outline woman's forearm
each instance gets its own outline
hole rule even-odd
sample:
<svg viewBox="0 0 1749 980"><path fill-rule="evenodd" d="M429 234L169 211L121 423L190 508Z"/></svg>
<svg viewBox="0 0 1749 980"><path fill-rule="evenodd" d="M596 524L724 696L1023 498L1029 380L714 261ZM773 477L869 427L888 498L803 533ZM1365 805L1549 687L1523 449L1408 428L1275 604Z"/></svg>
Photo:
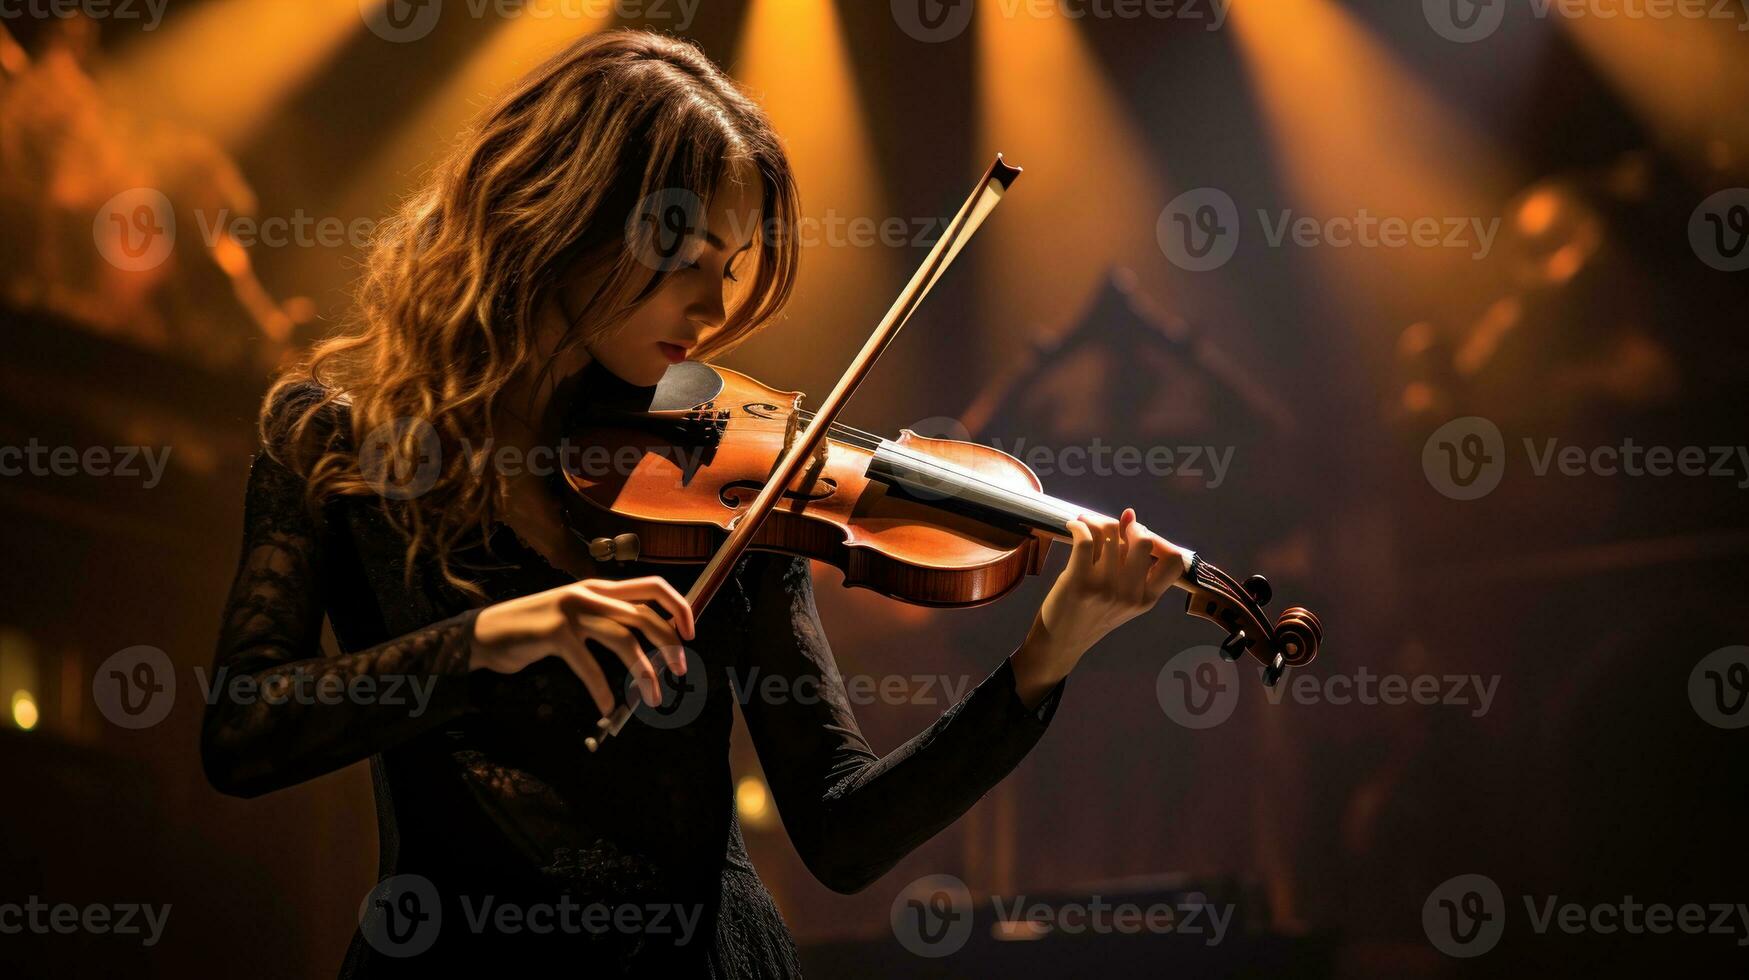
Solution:
<svg viewBox="0 0 1749 980"><path fill-rule="evenodd" d="M1024 642L1010 657L1017 695L1028 709L1037 709L1046 697L1073 669L1080 659L1081 652L1071 650L1051 635L1044 625L1041 617L1036 617Z"/></svg>

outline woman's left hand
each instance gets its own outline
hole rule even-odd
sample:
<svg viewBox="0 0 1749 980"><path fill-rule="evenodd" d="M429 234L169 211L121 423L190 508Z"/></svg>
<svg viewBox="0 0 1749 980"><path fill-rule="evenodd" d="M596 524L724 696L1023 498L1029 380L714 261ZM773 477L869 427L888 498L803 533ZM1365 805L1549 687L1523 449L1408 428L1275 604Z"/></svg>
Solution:
<svg viewBox="0 0 1749 980"><path fill-rule="evenodd" d="M1069 524L1072 541L1070 560L1045 599L1022 648L1013 657L1017 686L1024 702L1035 706L1052 687L1071 671L1085 653L1111 630L1152 608L1164 592L1185 574L1191 554L1163 540L1137 521L1134 509L1126 509L1118 520L1085 515Z"/></svg>

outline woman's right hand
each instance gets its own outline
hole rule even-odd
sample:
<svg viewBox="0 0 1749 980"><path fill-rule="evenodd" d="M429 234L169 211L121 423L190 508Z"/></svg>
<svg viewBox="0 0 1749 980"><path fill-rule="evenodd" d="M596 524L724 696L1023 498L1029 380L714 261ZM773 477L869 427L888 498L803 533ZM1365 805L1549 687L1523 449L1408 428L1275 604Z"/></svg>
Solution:
<svg viewBox="0 0 1749 980"><path fill-rule="evenodd" d="M469 668L511 674L549 656L560 655L583 682L603 715L609 714L616 703L603 671L585 644L590 639L616 654L640 684L646 703L661 704L662 697L656 672L637 642L640 635L661 653L670 670L678 676L687 672L682 642L695 637L695 623L690 605L668 582L654 575L621 581L590 579L492 605L475 617ZM672 619L664 620L656 608L667 611Z"/></svg>

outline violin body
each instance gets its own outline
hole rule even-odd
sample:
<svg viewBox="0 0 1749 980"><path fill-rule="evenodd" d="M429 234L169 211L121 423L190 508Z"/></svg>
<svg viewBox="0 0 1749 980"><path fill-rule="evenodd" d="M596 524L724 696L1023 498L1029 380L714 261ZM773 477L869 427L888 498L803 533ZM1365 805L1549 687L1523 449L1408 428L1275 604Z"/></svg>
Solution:
<svg viewBox="0 0 1749 980"><path fill-rule="evenodd" d="M584 537L636 533L640 561L701 564L712 556L768 478L799 429L801 393L775 389L733 370L687 361L669 374L691 375L657 387L648 407L621 406L595 415L586 437L594 451L565 468L568 525ZM766 519L749 547L823 561L842 571L846 586L861 586L909 603L941 607L972 606L997 599L1042 567L1051 537L1016 521L1002 522L918 483L881 480L883 448L830 437ZM1016 493L1040 494L1040 483L1028 467L1010 455L979 444L922 437L907 430L884 445L942 461Z"/></svg>

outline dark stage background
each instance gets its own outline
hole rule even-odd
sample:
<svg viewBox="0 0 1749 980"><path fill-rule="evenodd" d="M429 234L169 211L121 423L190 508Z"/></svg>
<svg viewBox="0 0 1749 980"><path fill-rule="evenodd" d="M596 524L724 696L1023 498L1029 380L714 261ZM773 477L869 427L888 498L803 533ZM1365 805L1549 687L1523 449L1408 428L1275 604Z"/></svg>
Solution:
<svg viewBox="0 0 1749 980"><path fill-rule="evenodd" d="M1741 806L1749 666L1745 299L1749 299L1749 10L1702 5L1249 0L1166 4L971 2L428 3L328 0L174 0L151 8L0 6L0 324L0 447L19 448L1 481L0 697L5 697L0 903L169 903L161 942L81 930L0 932L7 975L332 975L376 876L369 771L361 765L252 802L217 795L198 769L199 692L237 552L255 412L273 374L342 322L368 231L493 92L578 33L630 24L688 36L755 91L791 145L813 234L790 315L727 362L773 384L823 395L995 150L1027 171L874 374L846 418L868 431L971 435L1036 461L1052 493L1109 511L1134 504L1153 529L1321 614L1325 653L1267 698L1254 673L1203 668L1216 634L1168 607L1119 631L1075 672L1046 739L996 792L863 893L840 897L810 878L784 835L742 731L732 749L749 848L817 975L1564 975L1749 962ZM876 749L893 748L951 704L941 686L977 683L1017 644L1062 555L1043 577L989 608L928 613L819 579L822 613L844 672L897 685L857 711ZM1234 914L1226 934L1026 927L992 921L992 898L1071 910L1093 902L1179 903L1195 892ZM129 729L99 696L113 655L142 645L164 651L176 686L162 721ZM930 945L907 899L970 898L974 929L955 946ZM1673 909L1663 933L1606 911L1627 903ZM84 454L91 447L146 447L131 476ZM1687 932L1675 924L1684 904L1733 906ZM60 472L55 446L82 454Z"/></svg>

